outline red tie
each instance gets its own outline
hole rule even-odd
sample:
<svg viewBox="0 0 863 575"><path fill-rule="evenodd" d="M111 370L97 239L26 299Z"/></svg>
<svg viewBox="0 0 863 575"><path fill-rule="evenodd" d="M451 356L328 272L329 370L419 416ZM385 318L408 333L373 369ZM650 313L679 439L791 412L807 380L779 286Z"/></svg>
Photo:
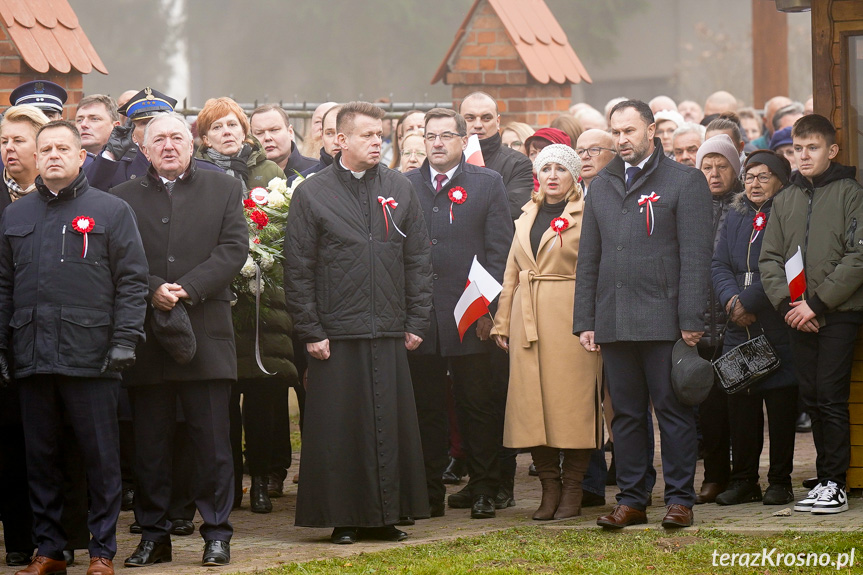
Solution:
<svg viewBox="0 0 863 575"><path fill-rule="evenodd" d="M447 175L445 174L437 174L435 177L436 185L435 190L436 192L440 192L442 190L444 182L448 179Z"/></svg>

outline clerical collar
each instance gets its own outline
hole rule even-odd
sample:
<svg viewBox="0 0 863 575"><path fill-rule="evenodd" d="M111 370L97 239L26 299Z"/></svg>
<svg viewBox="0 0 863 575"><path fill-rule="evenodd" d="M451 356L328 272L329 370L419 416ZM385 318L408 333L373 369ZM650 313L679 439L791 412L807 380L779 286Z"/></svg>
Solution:
<svg viewBox="0 0 863 575"><path fill-rule="evenodd" d="M358 172L351 170L345 166L340 156L339 161L340 166L346 170L350 171L352 175L355 179L362 179L366 172L366 170Z"/></svg>

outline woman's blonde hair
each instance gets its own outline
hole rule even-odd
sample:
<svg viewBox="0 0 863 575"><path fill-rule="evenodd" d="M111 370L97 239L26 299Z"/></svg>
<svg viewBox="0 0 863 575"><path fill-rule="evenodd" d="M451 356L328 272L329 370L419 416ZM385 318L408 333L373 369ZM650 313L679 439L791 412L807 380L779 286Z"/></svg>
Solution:
<svg viewBox="0 0 863 575"><path fill-rule="evenodd" d="M31 105L20 105L14 106L7 109L0 124L0 132L2 132L2 126L10 122L25 123L29 123L33 129L34 137L40 128L49 122L47 116L39 109Z"/></svg>

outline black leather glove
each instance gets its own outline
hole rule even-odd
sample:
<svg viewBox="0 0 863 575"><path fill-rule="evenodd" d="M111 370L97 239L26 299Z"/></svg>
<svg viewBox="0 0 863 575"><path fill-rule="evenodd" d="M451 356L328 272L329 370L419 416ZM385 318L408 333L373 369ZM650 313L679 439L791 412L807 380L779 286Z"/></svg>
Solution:
<svg viewBox="0 0 863 575"><path fill-rule="evenodd" d="M135 145L132 139L133 126L114 126L104 150L111 153L117 162Z"/></svg>
<svg viewBox="0 0 863 575"><path fill-rule="evenodd" d="M7 350L3 349L0 349L0 386L4 387L11 383L11 376L8 358L7 357Z"/></svg>
<svg viewBox="0 0 863 575"><path fill-rule="evenodd" d="M101 373L105 373L106 371L119 372L134 365L136 358L134 349L130 347L122 345L114 345L109 350L105 358L101 369Z"/></svg>

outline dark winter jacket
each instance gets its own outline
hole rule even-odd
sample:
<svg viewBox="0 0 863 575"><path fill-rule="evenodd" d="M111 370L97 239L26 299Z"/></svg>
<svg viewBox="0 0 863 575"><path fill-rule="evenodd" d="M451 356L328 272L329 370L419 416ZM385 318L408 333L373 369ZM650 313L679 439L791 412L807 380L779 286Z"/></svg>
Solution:
<svg viewBox="0 0 863 575"><path fill-rule="evenodd" d="M147 262L132 210L126 203L89 185L82 171L77 179L55 196L37 177L37 189L6 208L0 218L0 348L13 351L16 379L38 374L57 374L80 377L99 377L104 358L112 344L134 348L143 340L147 289ZM93 218L93 228L86 236L86 254L84 249L85 235L73 230L72 221L79 216ZM120 378L119 373L105 372L104 377Z"/></svg>
<svg viewBox="0 0 863 575"><path fill-rule="evenodd" d="M749 389L751 393L780 387L796 385L792 367L791 349L787 326L782 315L774 309L764 291L758 266L758 260L765 234L763 230L756 234L754 222L757 213L763 213L769 222L774 197L758 208L747 199L744 192L736 195L719 236L712 262L712 281L716 297L723 310L733 297L739 295L739 301L746 312L756 315L757 320L746 329L730 321L725 336L723 353L761 334L762 329L780 357L781 368Z"/></svg>
<svg viewBox="0 0 863 575"><path fill-rule="evenodd" d="M432 269L434 274L432 320L418 353L436 353L446 357L488 352L490 343L478 340L475 329L468 329L463 340L460 340L454 314L455 307L463 293L474 257L501 284L514 231L506 201L506 192L500 175L494 171L466 163L462 156L462 162L439 193L432 187L428 159L417 169L409 171L406 175L411 182L422 206L431 244ZM449 212L452 203L448 196L450 190L457 186L466 189L467 199L463 204L452 205L453 219L450 223Z"/></svg>
<svg viewBox="0 0 863 575"><path fill-rule="evenodd" d="M707 306L704 313L705 324L704 335L698 343L699 347L705 348L720 345L720 335L727 319L724 306L718 301L715 295L712 282L708 279L708 293ZM712 195L712 229L713 247L714 253L719 240L721 231L725 220L733 201L737 194L742 193L742 184L736 179L731 190L720 196Z"/></svg>
<svg viewBox="0 0 863 575"><path fill-rule="evenodd" d="M533 189L532 163L527 156L506 146L502 146L500 134L495 134L479 141L486 168L496 171L500 174L507 192L510 214L513 222L523 214L521 208L530 200Z"/></svg>
<svg viewBox="0 0 863 575"><path fill-rule="evenodd" d="M863 187L854 179L857 169L834 163L811 183L797 172L792 173L791 184L774 200L772 217L768 222L759 263L765 292L774 306L781 311L786 311L790 297L785 271L785 264L797 251L799 246L802 252L807 286L804 298L820 322L849 320L859 321L859 313L863 308L863 199ZM848 316L836 315L840 313L853 312Z"/></svg>
<svg viewBox="0 0 863 575"><path fill-rule="evenodd" d="M301 173L306 170L318 164L318 160L304 156L300 152L295 142L291 142L292 150L285 167L284 172L286 179L291 179L295 177L297 173Z"/></svg>
<svg viewBox="0 0 863 575"><path fill-rule="evenodd" d="M403 337L405 331L421 336L427 331L431 309L431 276L430 245L420 204L410 183L403 175L380 165L370 169L358 180L341 165L338 154L332 165L299 184L292 199L284 245L285 287L287 304L299 336L305 343L333 339L356 339L386 337ZM391 198L398 204L386 213L378 198Z"/></svg>

